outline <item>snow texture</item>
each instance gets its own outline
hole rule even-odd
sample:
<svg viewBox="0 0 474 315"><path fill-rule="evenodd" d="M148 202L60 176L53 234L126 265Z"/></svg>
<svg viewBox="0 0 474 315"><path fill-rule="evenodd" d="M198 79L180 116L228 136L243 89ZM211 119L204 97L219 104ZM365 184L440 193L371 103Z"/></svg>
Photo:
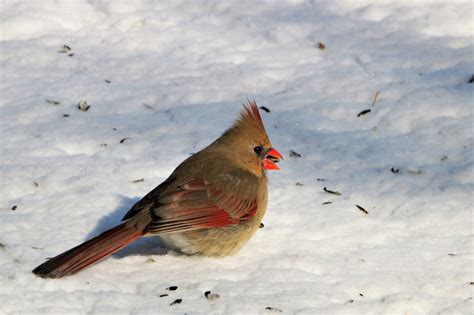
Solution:
<svg viewBox="0 0 474 315"><path fill-rule="evenodd" d="M473 304L473 191L474 187L473 130L473 52L473 4L469 1L267 1L117 1L95 0L18 1L2 0L0 16L1 46L0 151L0 314L8 314L306 314L472 314ZM101 263L74 276L56 280L36 278L30 271L42 262L116 224L132 204L165 179L182 160L211 142L232 123L247 97L270 110L261 112L274 146L285 155L280 172L270 172L270 203L263 227L237 255L221 259L182 256L166 250L158 239L143 239Z"/></svg>

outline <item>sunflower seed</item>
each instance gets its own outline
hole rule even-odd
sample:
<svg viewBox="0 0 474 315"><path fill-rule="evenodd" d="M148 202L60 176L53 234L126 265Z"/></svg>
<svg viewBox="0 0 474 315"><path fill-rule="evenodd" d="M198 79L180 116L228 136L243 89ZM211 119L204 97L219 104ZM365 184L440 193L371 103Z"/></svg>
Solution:
<svg viewBox="0 0 474 315"><path fill-rule="evenodd" d="M46 102L49 104L55 105L59 105L62 104L58 101L51 100L47 99Z"/></svg>
<svg viewBox="0 0 474 315"><path fill-rule="evenodd" d="M177 299L171 303L170 306L177 304L180 304L182 301L182 299Z"/></svg>
<svg viewBox="0 0 474 315"><path fill-rule="evenodd" d="M341 195L341 193L337 191L328 190L327 187L324 187L323 190L328 193L337 195Z"/></svg>
<svg viewBox="0 0 474 315"><path fill-rule="evenodd" d="M357 117L359 117L363 115L367 114L372 111L369 109L365 109L367 110L364 110L359 113L358 113Z"/></svg>
<svg viewBox="0 0 474 315"><path fill-rule="evenodd" d="M289 150L290 157L298 157L296 158L302 157L302 155L293 150Z"/></svg>
<svg viewBox="0 0 474 315"><path fill-rule="evenodd" d="M126 140L130 140L133 138L129 138L127 137L120 140L120 142L121 144L125 142Z"/></svg>
<svg viewBox="0 0 474 315"><path fill-rule="evenodd" d="M206 298L210 301L214 301L220 298L219 294L215 293L211 293L211 291L206 291L204 294Z"/></svg>
<svg viewBox="0 0 474 315"><path fill-rule="evenodd" d="M355 206L358 208L358 209L366 214L369 214L367 210L362 207L358 205Z"/></svg>

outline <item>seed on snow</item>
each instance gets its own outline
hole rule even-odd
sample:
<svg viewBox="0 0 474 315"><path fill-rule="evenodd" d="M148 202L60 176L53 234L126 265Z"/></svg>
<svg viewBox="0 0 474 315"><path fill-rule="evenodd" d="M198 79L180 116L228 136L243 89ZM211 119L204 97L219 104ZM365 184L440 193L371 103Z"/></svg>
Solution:
<svg viewBox="0 0 474 315"><path fill-rule="evenodd" d="M177 299L171 303L170 306L177 304L180 304L182 301L182 299Z"/></svg>
<svg viewBox="0 0 474 315"><path fill-rule="evenodd" d="M51 100L47 99L46 102L49 104L55 105L59 105L62 104L58 101Z"/></svg>
<svg viewBox="0 0 474 315"><path fill-rule="evenodd" d="M291 157L296 157L298 158L302 156L302 155L297 152L293 150L289 150L290 156Z"/></svg>
<svg viewBox="0 0 474 315"><path fill-rule="evenodd" d="M219 294L215 293L211 293L211 291L206 291L204 294L206 298L210 301L214 301L220 298Z"/></svg>
<svg viewBox="0 0 474 315"><path fill-rule="evenodd" d="M121 145L122 144L127 140L132 140L132 138L129 138L127 137L120 140Z"/></svg>
<svg viewBox="0 0 474 315"><path fill-rule="evenodd" d="M358 205L355 206L358 208L358 209L366 214L369 214L367 210L362 207Z"/></svg>
<svg viewBox="0 0 474 315"><path fill-rule="evenodd" d="M328 193L337 195L341 195L341 193L337 191L328 190L327 187L324 187L323 190Z"/></svg>
<svg viewBox="0 0 474 315"><path fill-rule="evenodd" d="M369 109L365 109L367 110L364 110L358 113L357 117L359 117L367 114L371 112L371 110Z"/></svg>

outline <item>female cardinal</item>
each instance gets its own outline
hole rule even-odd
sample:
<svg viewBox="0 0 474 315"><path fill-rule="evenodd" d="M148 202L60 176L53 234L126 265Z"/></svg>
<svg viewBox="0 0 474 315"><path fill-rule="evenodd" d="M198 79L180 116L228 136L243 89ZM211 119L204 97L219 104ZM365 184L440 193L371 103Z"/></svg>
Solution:
<svg viewBox="0 0 474 315"><path fill-rule="evenodd" d="M249 101L244 107L238 120L214 142L202 150L182 162L167 179L134 205L126 214L119 225L104 232L98 236L75 247L51 259L34 269L33 273L41 277L57 278L73 274L110 255L143 236L160 236L172 247L187 255L199 254L207 256L222 256L234 253L242 247L257 230L266 211L268 194L265 170L279 170L275 163L282 159L281 154L272 147L264 126L255 101Z"/></svg>

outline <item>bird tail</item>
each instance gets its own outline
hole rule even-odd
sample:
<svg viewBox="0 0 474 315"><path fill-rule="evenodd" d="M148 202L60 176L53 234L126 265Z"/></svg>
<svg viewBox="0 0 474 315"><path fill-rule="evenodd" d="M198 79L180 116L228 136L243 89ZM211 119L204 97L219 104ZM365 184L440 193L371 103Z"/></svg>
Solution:
<svg viewBox="0 0 474 315"><path fill-rule="evenodd" d="M131 227L127 227L125 222L104 232L96 237L81 244L57 256L50 259L33 270L32 272L38 276L45 278L58 278L73 274L83 269L116 252L132 242L140 238L145 232Z"/></svg>

